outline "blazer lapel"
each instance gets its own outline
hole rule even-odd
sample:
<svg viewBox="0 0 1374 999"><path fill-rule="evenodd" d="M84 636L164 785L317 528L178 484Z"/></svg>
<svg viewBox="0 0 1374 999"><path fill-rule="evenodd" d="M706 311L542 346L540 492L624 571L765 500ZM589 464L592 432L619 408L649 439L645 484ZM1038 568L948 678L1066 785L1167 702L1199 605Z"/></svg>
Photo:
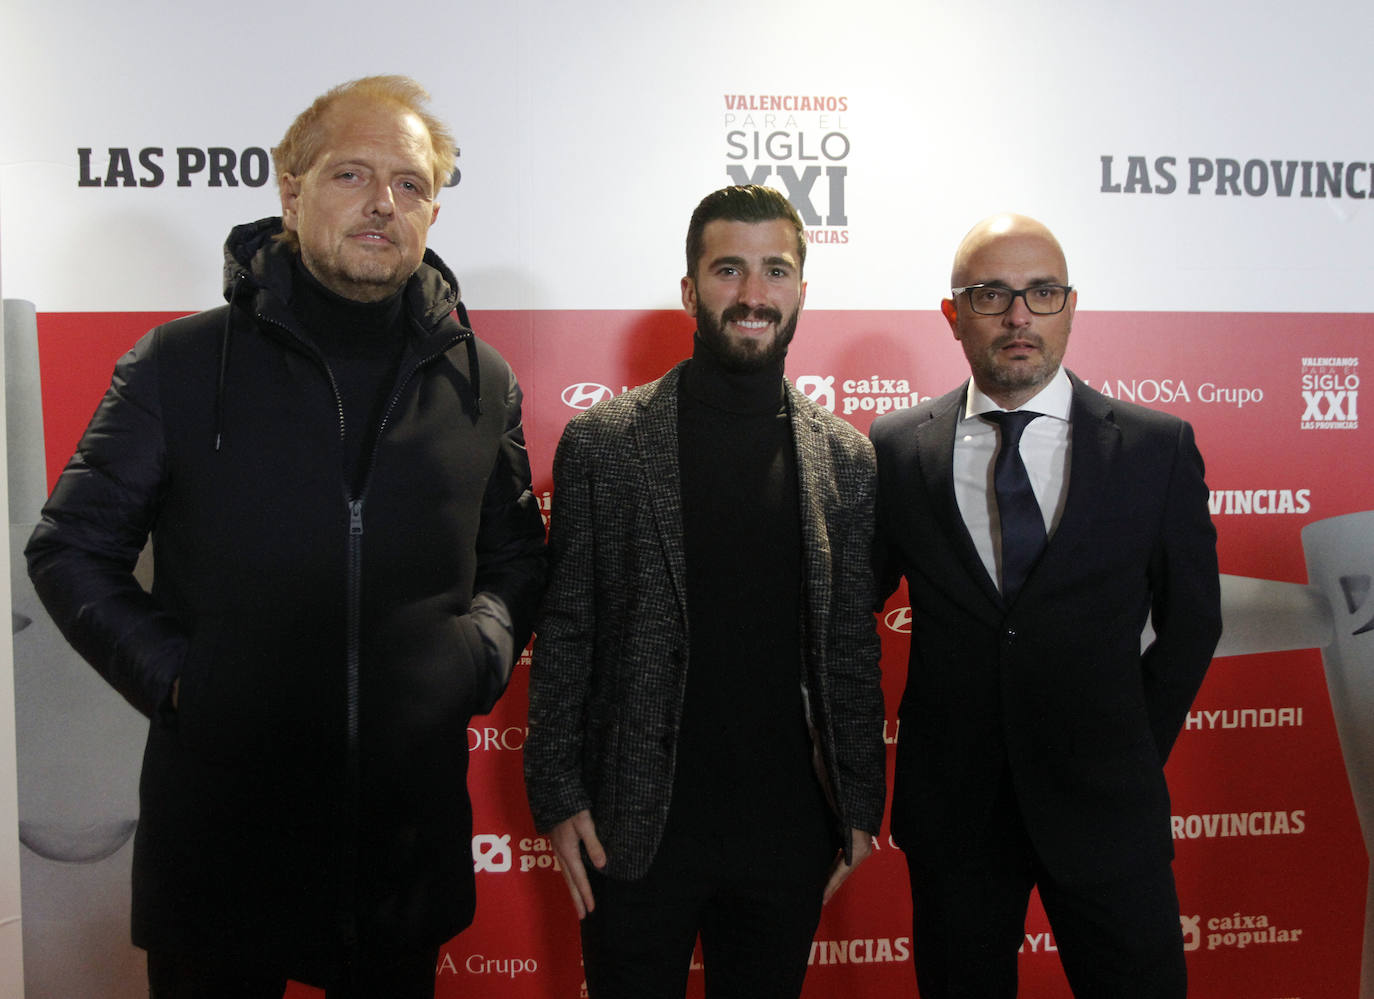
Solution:
<svg viewBox="0 0 1374 999"><path fill-rule="evenodd" d="M639 463L644 467L649 487L649 500L672 587L684 622L687 614L685 553L684 549L677 420L678 414L677 395L679 378L684 364L680 363L664 375L653 392L641 400L639 416L631 429Z"/></svg>
<svg viewBox="0 0 1374 999"><path fill-rule="evenodd" d="M1121 434L1112 417L1110 400L1088 390L1078 378L1069 373L1074 388L1070 414L1071 440L1068 491L1062 516L1041 560L1026 582L1026 589L1033 587L1037 574L1055 575L1060 560L1077 558L1072 553L1075 543L1090 536L1092 525L1101 508L1113 465L1121 446Z"/></svg>
<svg viewBox="0 0 1374 999"><path fill-rule="evenodd" d="M822 423L809 409L809 401L787 381L786 389L797 469L805 578L803 597L807 610L806 625L809 638L819 648L825 648L824 636L828 633L831 595L829 522L827 512L835 492L833 461L828 444L828 436Z"/></svg>
<svg viewBox="0 0 1374 999"><path fill-rule="evenodd" d="M944 537L949 538L963 572L976 584L982 595L996 607L1001 607L1001 596L995 579L990 576L980 556L959 510L955 492L953 453L956 430L965 408L967 386L947 396L929 419L918 426L916 432L917 457L930 502L930 507Z"/></svg>

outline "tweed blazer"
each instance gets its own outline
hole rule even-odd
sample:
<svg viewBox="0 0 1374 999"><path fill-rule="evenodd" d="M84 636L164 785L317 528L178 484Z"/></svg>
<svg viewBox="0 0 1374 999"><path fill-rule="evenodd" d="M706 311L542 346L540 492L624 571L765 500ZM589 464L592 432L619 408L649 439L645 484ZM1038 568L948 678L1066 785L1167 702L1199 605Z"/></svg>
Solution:
<svg viewBox="0 0 1374 999"><path fill-rule="evenodd" d="M526 788L535 822L542 831L587 808L609 859L604 873L627 880L644 876L657 850L667 821L689 656L677 426L679 378L685 361L658 380L598 405L569 422L555 454L550 583L536 628L530 687L529 733L524 749ZM876 483L875 458L866 438L786 384L797 463L804 552L804 662L798 665L821 778L835 805L838 829L879 830L885 789L884 717L870 563Z"/></svg>

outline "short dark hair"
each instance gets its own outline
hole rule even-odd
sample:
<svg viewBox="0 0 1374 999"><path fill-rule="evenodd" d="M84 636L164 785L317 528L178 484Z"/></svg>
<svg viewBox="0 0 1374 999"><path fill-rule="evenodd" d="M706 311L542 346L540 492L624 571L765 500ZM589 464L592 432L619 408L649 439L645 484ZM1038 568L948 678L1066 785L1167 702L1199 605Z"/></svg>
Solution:
<svg viewBox="0 0 1374 999"><path fill-rule="evenodd" d="M709 222L719 220L755 223L777 220L789 221L796 232L799 271L804 268L806 245L804 225L798 213L785 196L775 189L758 185L725 187L708 195L699 203L692 216L686 239L686 253L687 275L695 280L697 265L704 251L704 231Z"/></svg>

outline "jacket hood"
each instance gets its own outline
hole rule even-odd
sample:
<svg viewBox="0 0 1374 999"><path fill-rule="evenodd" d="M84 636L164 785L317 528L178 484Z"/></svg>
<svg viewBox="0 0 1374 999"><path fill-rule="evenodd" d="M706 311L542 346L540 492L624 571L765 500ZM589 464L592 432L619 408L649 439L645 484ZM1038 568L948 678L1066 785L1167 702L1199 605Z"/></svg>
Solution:
<svg viewBox="0 0 1374 999"><path fill-rule="evenodd" d="M238 295L249 289L257 293L265 293L282 304L290 304L294 251L273 238L284 230L281 217L269 217L238 225L232 229L224 245L223 293L226 300L232 304ZM420 265L405 288L409 313L424 332L429 333L446 317L461 307L460 287L453 273L437 254L427 248ZM460 313L463 326L468 327L465 314Z"/></svg>
<svg viewBox="0 0 1374 999"><path fill-rule="evenodd" d="M230 362L234 307L243 295L252 303L252 311L290 329L297 327L290 306L293 295L294 250L273 238L284 230L281 217L269 217L233 227L224 245L223 294L230 307L225 319L219 355L219 375L216 388L214 449L219 450L224 433L223 412L226 377ZM420 264L405 286L406 310L411 319L415 338L413 346L418 356L433 356L460 342L465 342L469 378L472 388L474 422L482 413L480 370L476 343L455 276L437 255L427 248ZM456 310L457 322L445 322Z"/></svg>

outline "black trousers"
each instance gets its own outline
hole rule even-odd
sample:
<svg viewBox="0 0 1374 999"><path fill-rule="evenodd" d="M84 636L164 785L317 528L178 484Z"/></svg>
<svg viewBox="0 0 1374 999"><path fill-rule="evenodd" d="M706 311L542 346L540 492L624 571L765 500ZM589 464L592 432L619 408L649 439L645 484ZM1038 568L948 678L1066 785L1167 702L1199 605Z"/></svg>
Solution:
<svg viewBox="0 0 1374 999"><path fill-rule="evenodd" d="M282 999L289 979L324 988L329 999L433 999L438 950L422 948L415 950L360 953L346 968L322 973L287 972L281 969L256 966L249 957L212 952L193 953L151 950L148 954L149 999Z"/></svg>
<svg viewBox="0 0 1374 999"><path fill-rule="evenodd" d="M985 852L953 861L907 855L914 909L913 952L921 999L1014 999L1017 993L1017 952L1025 940L1025 917L1032 888L1037 886L1052 929L1064 971L1076 999L1185 999L1186 975L1178 902L1171 868L1166 859L1113 882L1069 886L1056 881L1037 859L1007 779L993 820L997 830Z"/></svg>
<svg viewBox="0 0 1374 999"><path fill-rule="evenodd" d="M588 866L596 907L580 924L589 999L683 999L692 955L698 934L702 942L706 999L794 999L799 995L808 966L811 944L820 916L822 893L836 853L833 839L817 843L815 855L789 877L754 877L749 874L748 851L767 848L755 842L731 858L722 858L687 836L668 836L647 875L638 881L620 881L602 876Z"/></svg>

